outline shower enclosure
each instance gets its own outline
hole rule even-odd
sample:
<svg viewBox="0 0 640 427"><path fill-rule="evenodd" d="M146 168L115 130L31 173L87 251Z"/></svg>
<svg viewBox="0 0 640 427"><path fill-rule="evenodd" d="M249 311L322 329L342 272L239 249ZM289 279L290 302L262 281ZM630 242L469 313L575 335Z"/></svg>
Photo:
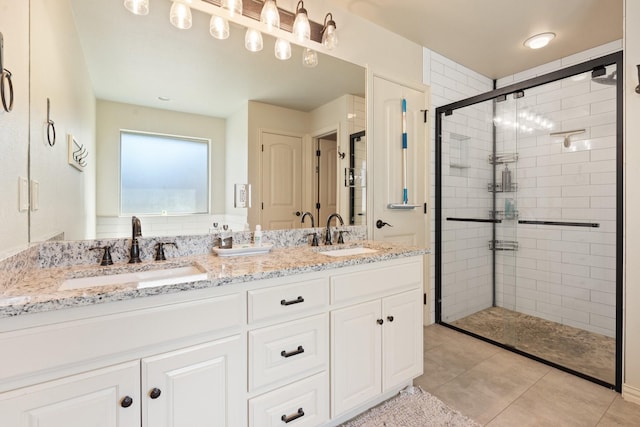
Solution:
<svg viewBox="0 0 640 427"><path fill-rule="evenodd" d="M622 282L622 53L616 53L438 108L436 112L436 242L435 247L436 321L612 388L621 389Z"/></svg>

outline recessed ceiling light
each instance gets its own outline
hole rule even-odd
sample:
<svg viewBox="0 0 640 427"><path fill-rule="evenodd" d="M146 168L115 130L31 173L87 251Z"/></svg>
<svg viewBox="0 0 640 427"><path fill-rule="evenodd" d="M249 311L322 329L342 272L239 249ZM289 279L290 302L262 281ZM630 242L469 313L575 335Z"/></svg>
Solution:
<svg viewBox="0 0 640 427"><path fill-rule="evenodd" d="M538 34L526 39L523 46L533 49L538 49L546 46L551 40L555 38L555 33L549 32Z"/></svg>
<svg viewBox="0 0 640 427"><path fill-rule="evenodd" d="M163 96L160 96L157 98L161 101L169 101L172 100L168 97Z"/></svg>

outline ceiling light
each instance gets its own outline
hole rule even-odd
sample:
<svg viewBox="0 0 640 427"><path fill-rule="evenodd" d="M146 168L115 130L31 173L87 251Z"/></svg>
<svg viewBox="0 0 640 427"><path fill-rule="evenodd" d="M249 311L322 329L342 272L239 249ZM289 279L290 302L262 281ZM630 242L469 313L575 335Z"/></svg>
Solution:
<svg viewBox="0 0 640 427"><path fill-rule="evenodd" d="M288 60L291 56L291 46L288 41L284 39L278 38L275 43L275 54L276 58L282 60Z"/></svg>
<svg viewBox="0 0 640 427"><path fill-rule="evenodd" d="M261 33L255 29L247 28L245 35L245 48L252 52L257 52L263 49L263 41Z"/></svg>
<svg viewBox="0 0 640 427"><path fill-rule="evenodd" d="M266 0L263 6L260 17L260 21L267 25L267 29L271 32L274 28L279 29L280 27L280 18L278 9L275 0Z"/></svg>
<svg viewBox="0 0 640 427"><path fill-rule="evenodd" d="M227 20L221 17L213 15L210 20L210 33L214 38L218 39L223 40L228 38L230 33L229 28L229 24Z"/></svg>
<svg viewBox="0 0 640 427"><path fill-rule="evenodd" d="M242 13L243 5L242 0L222 0L221 3L221 7L228 10L230 14L230 16L234 16L234 14L242 15Z"/></svg>
<svg viewBox="0 0 640 427"><path fill-rule="evenodd" d="M303 52L302 60L303 66L309 68L313 68L317 66L318 64L318 57L317 52L311 49L307 48L305 48Z"/></svg>
<svg viewBox="0 0 640 427"><path fill-rule="evenodd" d="M338 43L336 28L336 24L333 18L331 13L327 13L325 17L323 30L322 31L322 43L326 48L330 50L336 47Z"/></svg>
<svg viewBox="0 0 640 427"><path fill-rule="evenodd" d="M555 33L549 32L538 34L526 39L523 46L533 49L538 49L546 46L549 42L555 38Z"/></svg>
<svg viewBox="0 0 640 427"><path fill-rule="evenodd" d="M293 32L296 38L300 42L305 42L310 40L310 25L307 13L302 0L300 0L296 7L296 12L295 19L293 25Z"/></svg>
<svg viewBox="0 0 640 427"><path fill-rule="evenodd" d="M187 29L191 28L192 24L192 17L191 10L189 6L192 0L174 0L170 10L170 20L171 24L180 29Z"/></svg>
<svg viewBox="0 0 640 427"><path fill-rule="evenodd" d="M136 15L147 15L149 12L149 5L148 0L124 0L124 7L131 12Z"/></svg>

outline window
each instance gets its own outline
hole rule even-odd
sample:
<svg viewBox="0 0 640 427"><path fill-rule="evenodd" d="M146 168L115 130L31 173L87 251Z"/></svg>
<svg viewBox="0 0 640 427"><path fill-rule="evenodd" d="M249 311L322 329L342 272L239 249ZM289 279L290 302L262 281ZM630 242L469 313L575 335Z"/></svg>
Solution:
<svg viewBox="0 0 640 427"><path fill-rule="evenodd" d="M121 214L186 214L209 213L209 140L155 134L121 131L120 183L121 199Z"/></svg>

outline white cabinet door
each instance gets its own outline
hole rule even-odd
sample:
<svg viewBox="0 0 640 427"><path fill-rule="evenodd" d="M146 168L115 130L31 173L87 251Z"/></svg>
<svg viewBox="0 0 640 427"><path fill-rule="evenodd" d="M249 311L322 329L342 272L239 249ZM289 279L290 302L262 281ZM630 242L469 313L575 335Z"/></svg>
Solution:
<svg viewBox="0 0 640 427"><path fill-rule="evenodd" d="M381 305L380 300L375 300L331 312L331 339L332 375L331 388L332 403L331 408L332 418L378 395L381 390L381 342L382 326L378 323L381 318Z"/></svg>
<svg viewBox="0 0 640 427"><path fill-rule="evenodd" d="M382 341L383 379L383 391L387 391L392 388L397 386L406 381L421 375L423 371L423 359L422 294L420 290L416 290L388 297L382 300L382 310L384 322Z"/></svg>
<svg viewBox="0 0 640 427"><path fill-rule="evenodd" d="M245 425L245 410L242 400L244 387L246 383L246 367L243 363L241 339L239 335L143 359L142 364L142 423L143 427L194 427L227 426L232 427Z"/></svg>
<svg viewBox="0 0 640 427"><path fill-rule="evenodd" d="M140 369L139 362L135 361L89 372L5 393L0 394L0 426L23 427L132 427L140 425Z"/></svg>

